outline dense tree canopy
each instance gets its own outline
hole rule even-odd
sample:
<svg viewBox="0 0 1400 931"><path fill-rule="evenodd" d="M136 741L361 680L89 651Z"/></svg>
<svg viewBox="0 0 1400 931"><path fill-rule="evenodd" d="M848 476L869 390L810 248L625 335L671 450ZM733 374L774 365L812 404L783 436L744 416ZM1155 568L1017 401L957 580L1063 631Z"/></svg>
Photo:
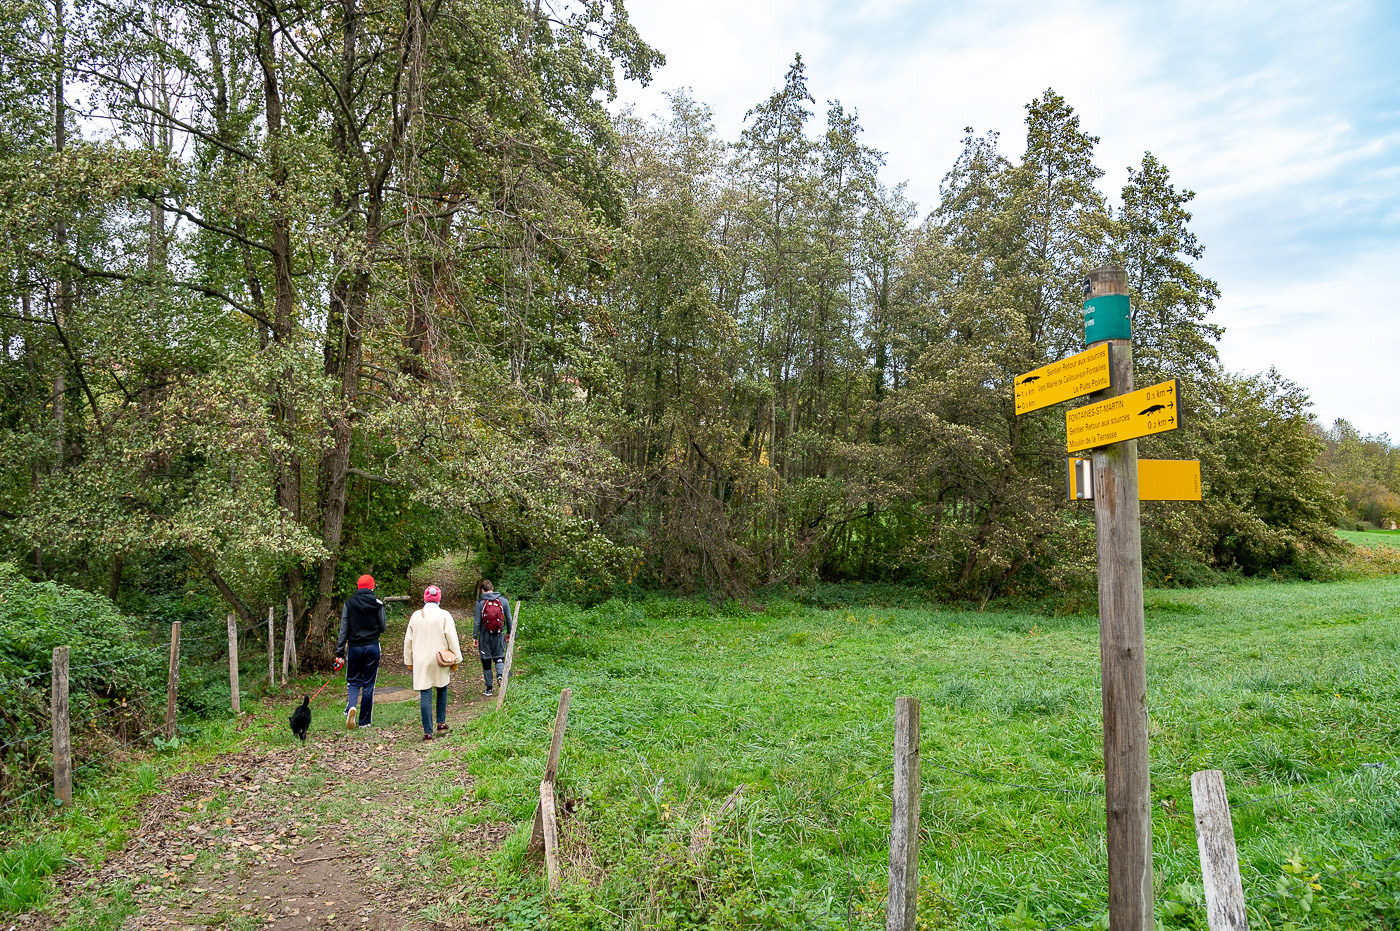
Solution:
<svg viewBox="0 0 1400 931"><path fill-rule="evenodd" d="M914 580L950 597L980 599L1078 584L1092 571L1090 513L1065 499L1062 419L1014 417L1010 378L1082 347L1080 292L1084 272L1109 260L1129 268L1139 378L1182 377L1193 414L1182 432L1143 442L1144 455L1203 459L1207 503L1146 506L1148 559L1257 572L1294 565L1329 545L1337 501L1315 462L1320 446L1304 394L1276 374L1244 378L1220 369L1209 314L1220 291L1194 267L1203 249L1189 229L1191 198L1149 152L1110 207L1091 136L1067 101L1050 89L1026 106L1027 148L1014 157L971 129L928 214L879 177L884 156L864 143L857 112L833 100L819 117L800 56L732 143L717 138L707 107L681 92L657 121L609 113L618 77L645 82L662 59L632 28L621 3L521 4L512 0L420 0L369 8L356 1L244 0L215 8L194 0L82 3L9 3L0 32L0 387L0 545L34 572L110 590L158 565L215 588L244 617L289 593L308 655L323 652L334 605L364 568L396 578L427 555L468 548L487 569L518 568L553 595L585 598L629 582L734 594L809 577Z"/></svg>
<svg viewBox="0 0 1400 931"><path fill-rule="evenodd" d="M1386 435L1363 435L1345 419L1336 421L1330 429L1318 432L1325 447L1323 458L1324 468L1336 482L1338 491L1344 496L1348 522L1360 528L1380 528L1393 529L1400 518L1400 448Z"/></svg>

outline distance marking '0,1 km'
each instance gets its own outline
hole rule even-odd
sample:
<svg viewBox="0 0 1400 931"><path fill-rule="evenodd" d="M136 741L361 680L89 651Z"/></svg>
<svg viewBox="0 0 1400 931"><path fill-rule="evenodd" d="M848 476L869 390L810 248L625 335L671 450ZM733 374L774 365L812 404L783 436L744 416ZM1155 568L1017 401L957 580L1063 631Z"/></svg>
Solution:
<svg viewBox="0 0 1400 931"><path fill-rule="evenodd" d="M1066 412L1067 451L1071 453L1177 429L1182 422L1177 379L1172 379L1165 382Z"/></svg>
<svg viewBox="0 0 1400 931"><path fill-rule="evenodd" d="M1058 403L1111 387L1111 346L1106 343L1019 376L1015 380L1015 412L1018 416Z"/></svg>

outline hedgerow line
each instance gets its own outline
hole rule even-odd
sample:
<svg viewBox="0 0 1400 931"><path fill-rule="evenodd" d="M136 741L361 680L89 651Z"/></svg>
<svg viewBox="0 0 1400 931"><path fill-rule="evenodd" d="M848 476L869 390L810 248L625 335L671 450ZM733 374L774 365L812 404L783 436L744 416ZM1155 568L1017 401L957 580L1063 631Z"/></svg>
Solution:
<svg viewBox="0 0 1400 931"><path fill-rule="evenodd" d="M169 652L169 643L163 643L144 650L111 659L69 667L69 674L122 663L158 652ZM0 691L7 690L29 680L51 675L52 669L46 669L20 677L0 682ZM223 639L219 634L212 634L201 637L181 638L181 646L209 642L216 639ZM182 649L182 660L184 655Z"/></svg>

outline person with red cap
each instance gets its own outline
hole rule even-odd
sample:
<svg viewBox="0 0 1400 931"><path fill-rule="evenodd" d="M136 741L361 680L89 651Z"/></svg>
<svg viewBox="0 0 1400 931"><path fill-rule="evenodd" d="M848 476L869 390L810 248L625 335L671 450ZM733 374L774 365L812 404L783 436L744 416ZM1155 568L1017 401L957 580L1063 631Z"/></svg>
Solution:
<svg viewBox="0 0 1400 931"><path fill-rule="evenodd" d="M452 615L440 607L442 594L437 585L430 585L423 593L423 608L414 612L406 629L404 643L404 661L413 674L413 689L420 691L420 712L425 742L434 738L433 723L434 699L435 692L436 730L440 735L447 731L446 714L450 671L455 669L462 659L457 630Z"/></svg>
<svg viewBox="0 0 1400 931"><path fill-rule="evenodd" d="M346 727L351 730L372 725L373 695L381 653L379 639L387 626L385 604L375 594L373 577L365 573L358 579L356 594L347 599L343 607L335 656L346 658L347 690Z"/></svg>

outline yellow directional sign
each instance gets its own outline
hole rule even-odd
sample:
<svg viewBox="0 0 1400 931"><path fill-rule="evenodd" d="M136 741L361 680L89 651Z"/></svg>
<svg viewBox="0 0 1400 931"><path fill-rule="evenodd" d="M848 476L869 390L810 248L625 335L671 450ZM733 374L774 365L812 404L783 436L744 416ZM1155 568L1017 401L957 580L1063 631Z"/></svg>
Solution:
<svg viewBox="0 0 1400 931"><path fill-rule="evenodd" d="M1177 379L1171 380L1083 407L1066 412L1067 448L1071 453L1177 429L1182 421Z"/></svg>
<svg viewBox="0 0 1400 931"><path fill-rule="evenodd" d="M1107 342L1093 348L1015 378L1015 414L1020 415L1110 387L1111 383L1111 349Z"/></svg>
<svg viewBox="0 0 1400 931"><path fill-rule="evenodd" d="M1138 500L1163 500L1202 501L1200 462L1196 460L1168 460L1138 459ZM1091 460L1072 458L1067 461L1067 492L1070 499L1088 500L1094 497Z"/></svg>

